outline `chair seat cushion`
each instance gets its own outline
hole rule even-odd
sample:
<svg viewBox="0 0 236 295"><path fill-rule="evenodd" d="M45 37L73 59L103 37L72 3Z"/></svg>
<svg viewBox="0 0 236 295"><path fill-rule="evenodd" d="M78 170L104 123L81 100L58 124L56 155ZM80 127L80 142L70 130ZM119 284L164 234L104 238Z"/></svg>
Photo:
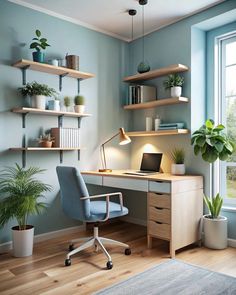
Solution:
<svg viewBox="0 0 236 295"><path fill-rule="evenodd" d="M99 221L103 220L106 216L106 201L91 201L90 204L90 214L91 212L89 219L86 220L88 221ZM128 210L127 208L123 206L123 210L121 211L121 205L113 202L109 202L109 219L112 218L123 216L128 214Z"/></svg>

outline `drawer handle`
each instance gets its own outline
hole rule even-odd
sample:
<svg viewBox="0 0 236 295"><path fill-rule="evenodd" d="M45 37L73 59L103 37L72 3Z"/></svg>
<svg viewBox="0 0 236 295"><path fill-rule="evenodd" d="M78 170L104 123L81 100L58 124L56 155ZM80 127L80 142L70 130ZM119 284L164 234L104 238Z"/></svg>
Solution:
<svg viewBox="0 0 236 295"><path fill-rule="evenodd" d="M155 207L157 210L163 210L165 208Z"/></svg>
<svg viewBox="0 0 236 295"><path fill-rule="evenodd" d="M165 194L161 193L155 193L156 195L160 195L160 196Z"/></svg>
<svg viewBox="0 0 236 295"><path fill-rule="evenodd" d="M157 183L163 183L163 181L154 181Z"/></svg>
<svg viewBox="0 0 236 295"><path fill-rule="evenodd" d="M155 223L160 224L164 224L161 222L155 221Z"/></svg>

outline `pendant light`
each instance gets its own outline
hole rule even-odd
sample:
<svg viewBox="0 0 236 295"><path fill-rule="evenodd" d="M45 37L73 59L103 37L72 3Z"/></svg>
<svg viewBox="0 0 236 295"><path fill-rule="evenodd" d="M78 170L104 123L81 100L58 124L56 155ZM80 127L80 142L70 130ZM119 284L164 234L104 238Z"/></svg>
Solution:
<svg viewBox="0 0 236 295"><path fill-rule="evenodd" d="M147 61L145 61L144 54L144 36L145 32L144 25L144 4L145 6L148 2L148 0L139 0L139 3L142 7L142 60L138 66L137 71L140 73L144 73L150 71L150 67Z"/></svg>
<svg viewBox="0 0 236 295"><path fill-rule="evenodd" d="M132 24L131 37L131 41L133 41L134 30L133 17L136 15L137 11L138 10L133 9L129 9L131 10L128 10L129 15L132 16Z"/></svg>

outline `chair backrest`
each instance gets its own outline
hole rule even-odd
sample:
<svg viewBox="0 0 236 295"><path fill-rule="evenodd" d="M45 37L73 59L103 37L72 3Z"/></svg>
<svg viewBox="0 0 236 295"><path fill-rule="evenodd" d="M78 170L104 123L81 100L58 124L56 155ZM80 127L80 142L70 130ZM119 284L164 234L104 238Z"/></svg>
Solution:
<svg viewBox="0 0 236 295"><path fill-rule="evenodd" d="M90 200L80 200L81 197L88 197L89 195L84 181L78 169L73 167L57 166L56 169L60 187L60 192L62 208L65 213L72 218L83 221L89 218L90 214Z"/></svg>

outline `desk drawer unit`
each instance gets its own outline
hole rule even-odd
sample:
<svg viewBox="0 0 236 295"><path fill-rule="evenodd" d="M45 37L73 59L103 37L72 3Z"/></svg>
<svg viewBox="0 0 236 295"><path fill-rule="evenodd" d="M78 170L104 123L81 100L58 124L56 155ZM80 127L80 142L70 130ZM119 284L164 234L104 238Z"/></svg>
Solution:
<svg viewBox="0 0 236 295"><path fill-rule="evenodd" d="M136 179L129 178L104 176L103 179L103 186L113 187L126 189L133 190L148 192L148 180Z"/></svg>
<svg viewBox="0 0 236 295"><path fill-rule="evenodd" d="M167 224L154 221L150 220L148 222L148 234L161 238L168 240L170 240L170 236L171 228L170 224Z"/></svg>
<svg viewBox="0 0 236 295"><path fill-rule="evenodd" d="M166 194L154 193L148 193L148 200L149 206L151 206L159 208L165 208L170 209L171 205L171 196Z"/></svg>
<svg viewBox="0 0 236 295"><path fill-rule="evenodd" d="M96 175L94 175L82 174L83 180L84 178L85 183L89 184L100 185L101 187L102 183L102 176Z"/></svg>
<svg viewBox="0 0 236 295"><path fill-rule="evenodd" d="M152 192L167 193L171 193L171 184L170 182L156 181L149 181L149 191Z"/></svg>
<svg viewBox="0 0 236 295"><path fill-rule="evenodd" d="M171 220L171 216L170 211L169 209L159 208L154 207L150 206L148 209L148 212L149 220L155 221L163 223L170 224Z"/></svg>

